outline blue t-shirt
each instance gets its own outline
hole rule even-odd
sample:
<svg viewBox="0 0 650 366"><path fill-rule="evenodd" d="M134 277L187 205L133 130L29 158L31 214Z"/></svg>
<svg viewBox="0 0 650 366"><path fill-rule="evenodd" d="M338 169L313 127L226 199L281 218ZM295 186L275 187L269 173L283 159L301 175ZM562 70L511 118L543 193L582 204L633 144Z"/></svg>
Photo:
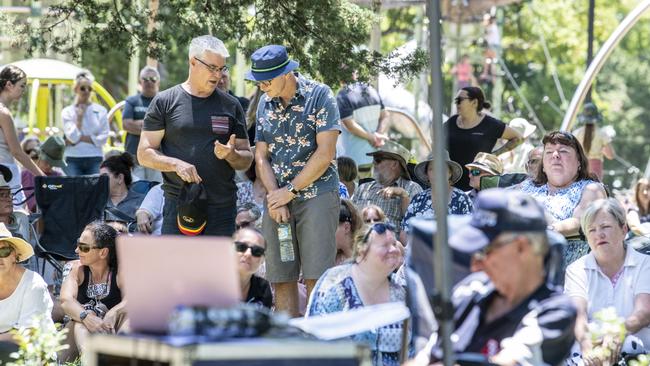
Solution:
<svg viewBox="0 0 650 366"><path fill-rule="evenodd" d="M332 131L341 131L338 108L331 89L327 86L305 78L298 73L294 73L297 81L296 93L285 109L279 98L271 98L264 94L260 99L257 110L256 133L255 141L267 143L271 166L279 186L284 186L297 176L304 168L317 148L316 135L321 132ZM313 198L321 194L338 191L339 184L338 173L333 159L324 173L319 178L299 192L297 199L302 200Z"/></svg>
<svg viewBox="0 0 650 366"><path fill-rule="evenodd" d="M122 115L122 119L144 120L148 108L153 98L144 97L140 92L136 95L130 96L126 99ZM125 150L131 154L137 160L137 148L139 143L140 137L139 135L134 135L127 132L125 142Z"/></svg>

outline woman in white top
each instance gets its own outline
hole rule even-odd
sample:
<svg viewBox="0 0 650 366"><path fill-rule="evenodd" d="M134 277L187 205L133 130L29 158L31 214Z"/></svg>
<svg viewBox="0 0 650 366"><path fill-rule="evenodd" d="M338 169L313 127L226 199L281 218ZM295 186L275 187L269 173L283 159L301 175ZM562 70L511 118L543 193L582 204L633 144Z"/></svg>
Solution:
<svg viewBox="0 0 650 366"><path fill-rule="evenodd" d="M0 223L0 342L14 342L13 335L10 331L15 328L31 326L33 317L38 316L43 317L43 322L52 325L51 313L53 304L45 282L39 274L26 269L18 263L26 260L34 254L32 246L22 239L13 237L5 225Z"/></svg>
<svg viewBox="0 0 650 366"><path fill-rule="evenodd" d="M573 299L578 310L575 334L583 355L594 346L591 338L587 333L587 324L596 312L608 307L614 307L618 316L624 318L625 329L628 335L633 335L642 341L647 350L650 345L650 268L650 256L639 253L630 246L625 245L624 240L628 230L626 225L624 209L614 198L595 200L586 210L581 218L581 224L592 252L577 260L566 269L565 293ZM643 351L639 341L632 342L628 339L624 344L623 351L635 354ZM582 357L586 365L603 364L606 360L594 358ZM617 344L618 349L612 353L612 361L617 361L621 344Z"/></svg>
<svg viewBox="0 0 650 366"><path fill-rule="evenodd" d="M67 166L64 170L68 176L91 175L98 174L100 165L103 159L103 153L102 149L108 138L110 129L107 118L107 110L101 105L91 102L92 86L94 80L92 74L87 71L82 71L75 77L74 90L76 95L74 104L66 107L62 111L62 118L67 147L65 151Z"/></svg>
<svg viewBox="0 0 650 366"><path fill-rule="evenodd" d="M12 177L9 184L14 195L14 203L24 202L25 196L21 189L21 174L15 160L18 160L24 168L29 170L36 176L45 175L34 162L22 149L16 133L12 115L8 108L10 104L20 99L26 88L27 78L25 72L16 66L8 65L3 68L0 73L0 163L8 167L12 173Z"/></svg>

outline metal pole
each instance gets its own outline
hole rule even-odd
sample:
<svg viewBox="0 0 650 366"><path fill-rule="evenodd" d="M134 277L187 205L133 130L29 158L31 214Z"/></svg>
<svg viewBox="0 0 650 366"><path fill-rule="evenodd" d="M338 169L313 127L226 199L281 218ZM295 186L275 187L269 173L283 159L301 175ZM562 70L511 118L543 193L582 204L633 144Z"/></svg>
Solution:
<svg viewBox="0 0 650 366"><path fill-rule="evenodd" d="M593 50L594 28L594 20L595 4L595 0L589 0L588 19L588 40L587 57L586 64L588 68L593 58ZM591 101L591 94L592 90L590 85L585 98L586 103Z"/></svg>
<svg viewBox="0 0 650 366"><path fill-rule="evenodd" d="M561 130L566 131L570 130L578 108L582 103L593 80L602 67L609 56L621 40L638 21L641 17L650 7L650 0L645 0L632 10L610 36L600 49L586 71L585 75L578 86L573 96L563 120Z"/></svg>
<svg viewBox="0 0 650 366"><path fill-rule="evenodd" d="M435 245L433 262L436 286L438 295L434 302L434 309L439 325L439 336L443 350L443 365L450 366L454 364L454 358L450 336L453 331L453 327L449 265L451 259L447 242L447 210L448 192L447 169L446 162L440 158L433 158L433 175L428 178L432 184L434 201L434 208L436 215L436 230L433 238ZM441 12L439 0L430 0L427 4L427 14L429 18L429 47L431 78L432 82L429 86L429 101L433 114L431 132L432 130L433 157L441 157L446 146L444 132L442 127L443 87L441 51Z"/></svg>

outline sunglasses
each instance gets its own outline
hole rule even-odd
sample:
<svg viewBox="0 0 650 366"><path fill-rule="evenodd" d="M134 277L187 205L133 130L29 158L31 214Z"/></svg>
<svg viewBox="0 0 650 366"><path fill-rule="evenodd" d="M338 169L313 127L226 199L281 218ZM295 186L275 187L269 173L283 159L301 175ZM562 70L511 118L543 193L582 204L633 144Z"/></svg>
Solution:
<svg viewBox="0 0 650 366"><path fill-rule="evenodd" d="M96 249L103 249L92 245L80 242L77 243L77 248L78 248L80 252L87 253L91 251L89 250Z"/></svg>
<svg viewBox="0 0 650 366"><path fill-rule="evenodd" d="M478 169L471 169L469 172L469 174L476 177L482 174L483 172L482 170Z"/></svg>
<svg viewBox="0 0 650 366"><path fill-rule="evenodd" d="M387 231L395 232L395 226L390 223L380 222L372 225L368 231L365 235L363 239L364 244L368 239L371 232L374 231L378 234L381 235L385 233Z"/></svg>
<svg viewBox="0 0 650 366"><path fill-rule="evenodd" d="M375 156L377 155L373 156L373 163L378 164L386 160L394 160L390 158L389 157L381 156Z"/></svg>
<svg viewBox="0 0 650 366"><path fill-rule="evenodd" d="M244 242L239 241L235 241L234 244L235 244L235 248L237 252L244 253L249 249L251 250L251 253L253 257L259 257L263 256L265 252L265 248L255 245L250 245Z"/></svg>
<svg viewBox="0 0 650 366"><path fill-rule="evenodd" d="M464 100L470 100L473 98L465 97L456 97L455 99L454 97L454 102L457 106L459 104Z"/></svg>
<svg viewBox="0 0 650 366"><path fill-rule="evenodd" d="M207 69L213 73L223 73L228 71L228 66L226 65L219 67L212 65L209 64L196 57L193 58L197 60L197 61L204 65Z"/></svg>
<svg viewBox="0 0 650 366"><path fill-rule="evenodd" d="M0 248L0 258L5 258L9 256L14 250L15 249L11 246L8 246Z"/></svg>
<svg viewBox="0 0 650 366"><path fill-rule="evenodd" d="M85 92L91 92L93 91L92 87L88 86L80 86L79 89L80 91Z"/></svg>
<svg viewBox="0 0 650 366"><path fill-rule="evenodd" d="M142 81L147 82L156 82L158 81L158 77L153 76L151 77L145 77L141 78Z"/></svg>
<svg viewBox="0 0 650 366"><path fill-rule="evenodd" d="M8 189L4 190L0 189L0 198L5 199L12 198L12 194L10 190Z"/></svg>

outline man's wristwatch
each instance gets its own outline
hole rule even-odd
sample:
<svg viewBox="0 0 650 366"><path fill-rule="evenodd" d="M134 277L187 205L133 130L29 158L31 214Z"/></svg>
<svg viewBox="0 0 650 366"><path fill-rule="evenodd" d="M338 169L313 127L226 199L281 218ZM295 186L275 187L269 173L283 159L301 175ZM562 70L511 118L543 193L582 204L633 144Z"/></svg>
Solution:
<svg viewBox="0 0 650 366"><path fill-rule="evenodd" d="M80 312L79 317L81 321L85 320L85 319L89 314L88 310L84 310Z"/></svg>
<svg viewBox="0 0 650 366"><path fill-rule="evenodd" d="M299 194L298 193L298 191L290 181L286 186L285 186L288 191L295 195Z"/></svg>

